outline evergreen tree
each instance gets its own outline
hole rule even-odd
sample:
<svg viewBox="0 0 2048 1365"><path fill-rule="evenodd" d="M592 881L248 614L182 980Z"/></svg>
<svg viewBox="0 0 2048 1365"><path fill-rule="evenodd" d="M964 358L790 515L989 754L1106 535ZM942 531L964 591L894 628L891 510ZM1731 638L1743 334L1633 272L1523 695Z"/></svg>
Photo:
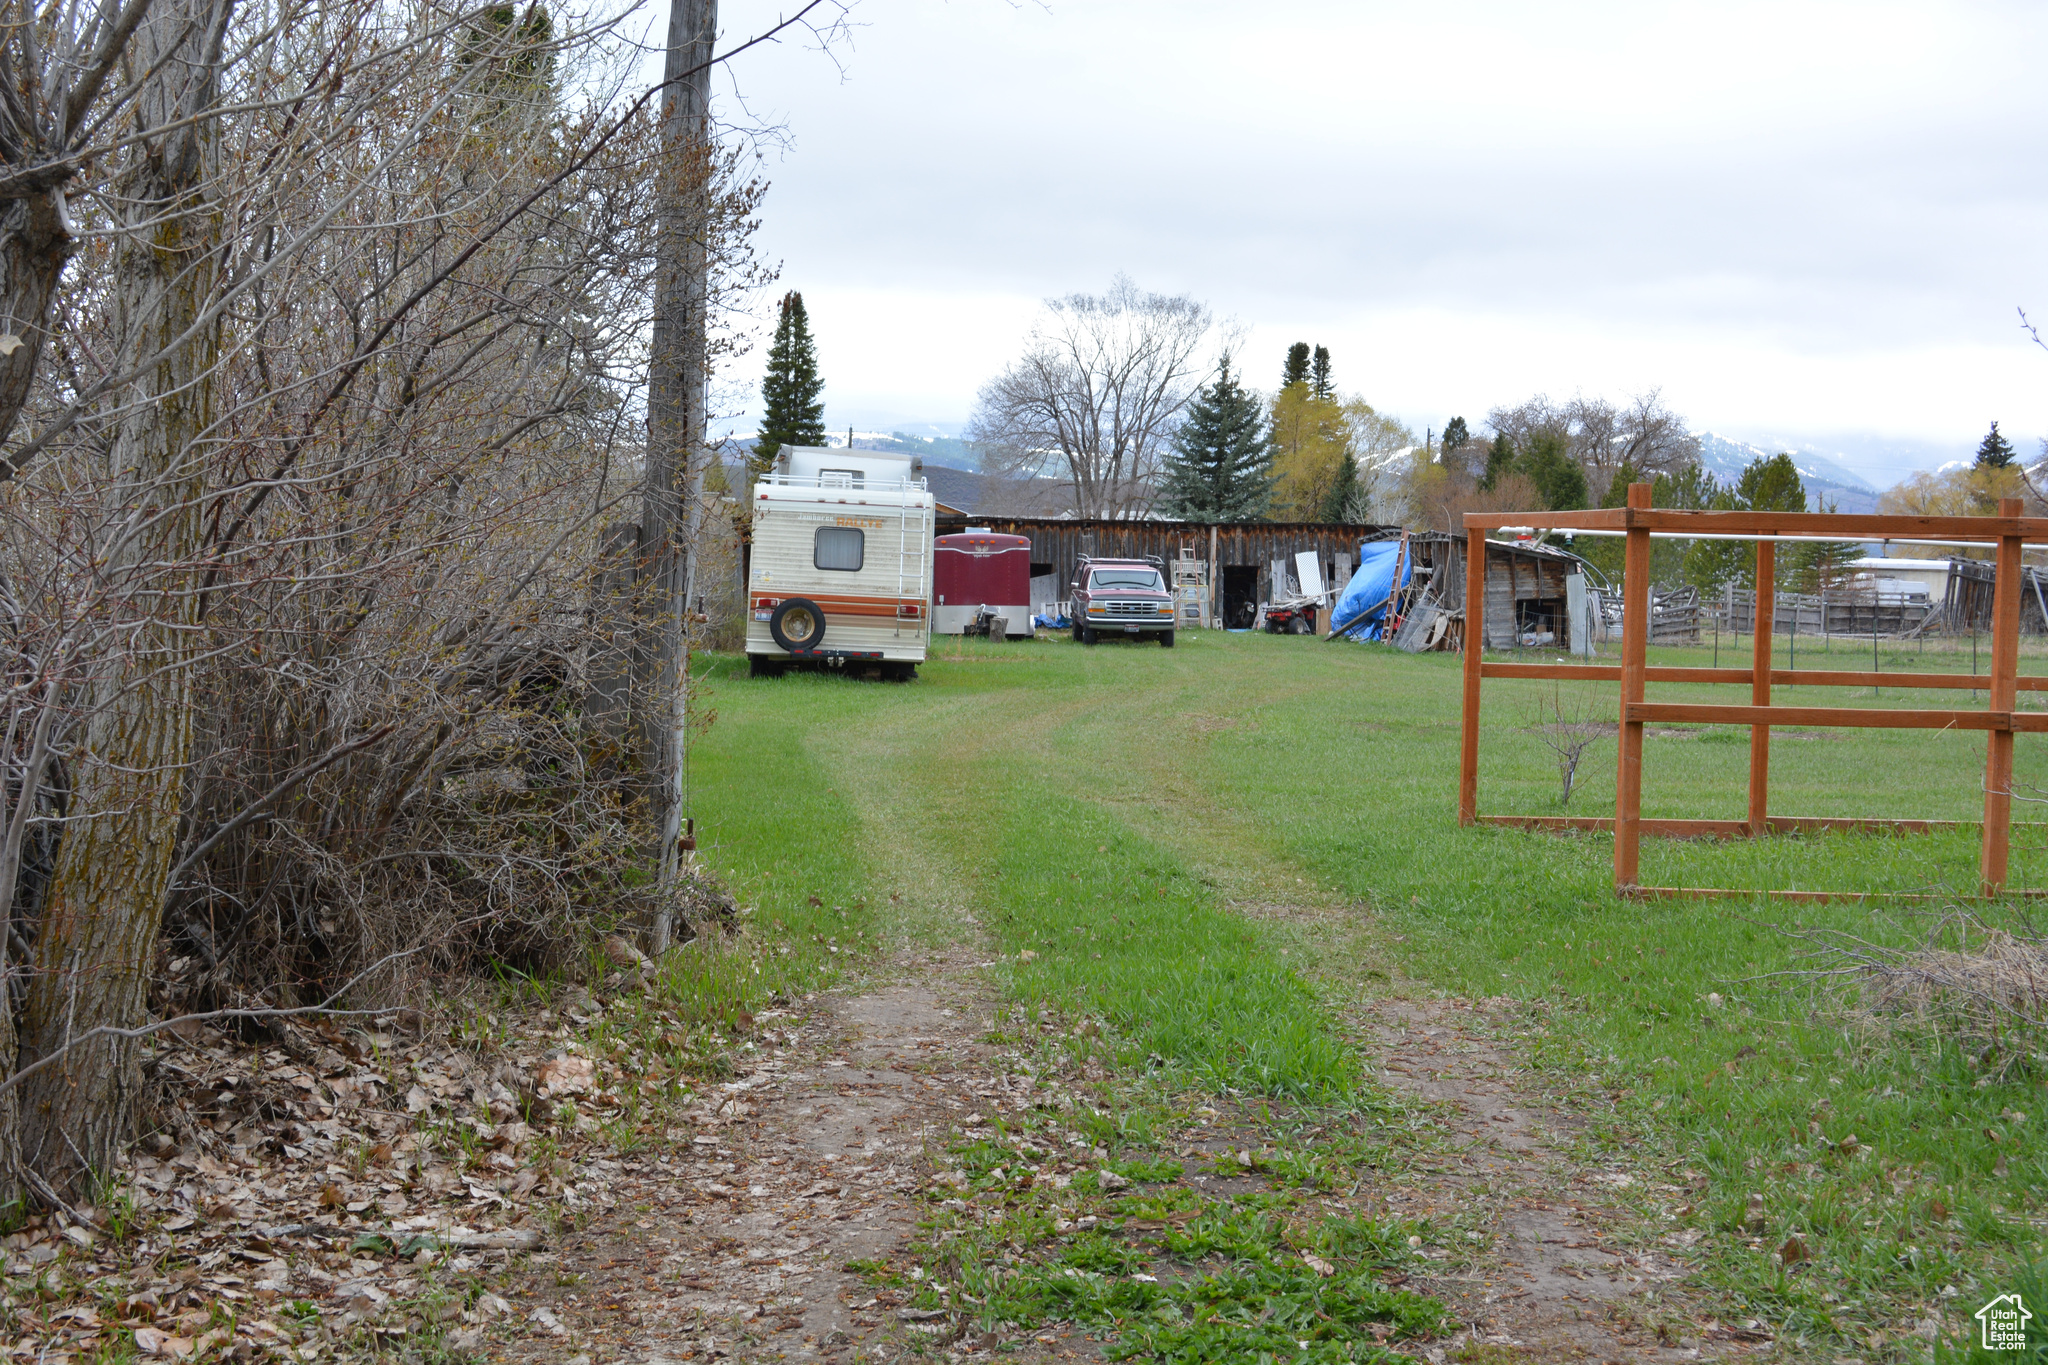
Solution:
<svg viewBox="0 0 2048 1365"><path fill-rule="evenodd" d="M1768 510L1802 512L1808 510L1807 497L1792 455L1783 453L1751 461L1733 486L1715 486L1708 504L1710 510ZM1707 592L1719 591L1729 581L1738 581L1747 587L1755 588L1755 546L1748 541L1697 541L1687 552L1684 568L1685 579ZM1780 585L1800 574L1799 546L1783 547L1776 561Z"/></svg>
<svg viewBox="0 0 2048 1365"><path fill-rule="evenodd" d="M1786 566L1780 573L1781 580L1788 577L1798 591L1812 593L1834 588L1852 576L1853 566L1865 556L1866 552L1862 544L1855 542L1806 541L1784 546L1791 554L1780 553ZM1839 510L1833 502L1824 502L1814 510L1831 513Z"/></svg>
<svg viewBox="0 0 2048 1365"><path fill-rule="evenodd" d="M1323 401L1332 401L1334 394L1331 359L1328 349L1318 344L1314 349L1309 381L1311 396Z"/></svg>
<svg viewBox="0 0 2048 1365"><path fill-rule="evenodd" d="M1738 479L1735 490L1738 505L1744 509L1801 512L1808 511L1808 501L1798 469L1790 452L1753 460Z"/></svg>
<svg viewBox="0 0 2048 1365"><path fill-rule="evenodd" d="M762 388L765 412L748 467L755 478L767 474L782 446L818 446L824 442L823 405L819 398L823 385L818 375L815 348L801 294L792 290L783 297Z"/></svg>
<svg viewBox="0 0 2048 1365"><path fill-rule="evenodd" d="M1334 480L1319 509L1319 520L1326 523L1341 524L1361 522L1366 519L1366 499L1356 455L1347 449L1343 457Z"/></svg>
<svg viewBox="0 0 2048 1365"><path fill-rule="evenodd" d="M1585 507L1589 499L1589 490L1583 467L1571 455L1564 434L1544 429L1531 438L1528 449L1518 462L1518 467L1534 484L1547 509L1554 511L1571 510Z"/></svg>
<svg viewBox="0 0 2048 1365"><path fill-rule="evenodd" d="M1490 446L1484 470L1478 482L1481 491L1492 492L1500 477L1515 470L1515 452L1508 436L1498 433Z"/></svg>
<svg viewBox="0 0 2048 1365"><path fill-rule="evenodd" d="M1225 357L1214 383L1197 394L1175 434L1165 464L1157 506L1165 515L1195 521L1239 522L1263 518L1272 493L1271 456L1260 399L1239 385Z"/></svg>
<svg viewBox="0 0 2048 1365"><path fill-rule="evenodd" d="M1463 416L1455 416L1447 423L1442 436L1442 455L1447 459L1470 439L1470 431Z"/></svg>
<svg viewBox="0 0 2048 1365"><path fill-rule="evenodd" d="M546 114L555 101L556 35L549 11L536 4L521 12L513 4L495 4L484 7L460 42L454 61L469 83L466 98L479 115L481 142L493 134L501 139L520 135L521 127Z"/></svg>
<svg viewBox="0 0 2048 1365"><path fill-rule="evenodd" d="M1625 541L1616 537L1588 537L1574 540L1571 549L1612 579L1618 581L1625 561ZM1621 465L1616 469L1598 506L1607 509L1625 506L1627 489L1630 483L1643 481L1641 472L1625 457ZM1657 499L1653 484L1653 505ZM1658 543L1653 541L1653 556Z"/></svg>
<svg viewBox="0 0 2048 1365"><path fill-rule="evenodd" d="M1289 347L1284 365L1282 388L1308 383L1311 352L1307 342L1297 342Z"/></svg>
<svg viewBox="0 0 2048 1365"><path fill-rule="evenodd" d="M2011 465L2015 456L2014 446L1999 432L1998 423L1994 421L1975 454L1974 467L1981 469L2002 469Z"/></svg>

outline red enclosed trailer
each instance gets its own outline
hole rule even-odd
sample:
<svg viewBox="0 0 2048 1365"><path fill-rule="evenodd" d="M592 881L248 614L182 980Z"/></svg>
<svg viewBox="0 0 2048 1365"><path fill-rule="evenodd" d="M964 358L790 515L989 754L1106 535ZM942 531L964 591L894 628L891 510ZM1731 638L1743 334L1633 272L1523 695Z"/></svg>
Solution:
<svg viewBox="0 0 2048 1365"><path fill-rule="evenodd" d="M932 629L935 634L965 634L974 628L979 613L1006 618L1009 636L1032 635L1030 592L1030 538L969 529L966 533L939 536L934 539Z"/></svg>

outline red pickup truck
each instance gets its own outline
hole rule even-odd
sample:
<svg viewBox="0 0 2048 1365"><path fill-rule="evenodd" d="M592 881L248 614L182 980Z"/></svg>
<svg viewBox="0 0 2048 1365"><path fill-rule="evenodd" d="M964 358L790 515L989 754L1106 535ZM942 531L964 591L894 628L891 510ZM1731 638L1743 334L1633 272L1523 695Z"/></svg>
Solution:
<svg viewBox="0 0 2048 1365"><path fill-rule="evenodd" d="M1173 647L1175 618L1173 601L1165 580L1163 565L1158 559L1114 559L1083 557L1079 560L1071 592L1072 628L1076 642L1093 645L1103 633L1119 633L1134 636L1155 635L1164 647Z"/></svg>

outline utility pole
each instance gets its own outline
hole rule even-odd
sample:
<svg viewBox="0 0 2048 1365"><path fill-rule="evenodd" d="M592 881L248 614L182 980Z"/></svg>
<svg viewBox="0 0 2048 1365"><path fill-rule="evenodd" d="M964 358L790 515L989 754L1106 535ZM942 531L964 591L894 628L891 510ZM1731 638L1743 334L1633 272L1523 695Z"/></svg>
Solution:
<svg viewBox="0 0 2048 1365"><path fill-rule="evenodd" d="M707 391L707 244L710 167L710 71L717 20L716 0L672 0L662 99L655 310L651 330L647 447L640 534L641 620L635 655L635 719L651 814L657 818L660 870L647 950L657 961L670 945L669 893L681 871L689 610L703 495Z"/></svg>

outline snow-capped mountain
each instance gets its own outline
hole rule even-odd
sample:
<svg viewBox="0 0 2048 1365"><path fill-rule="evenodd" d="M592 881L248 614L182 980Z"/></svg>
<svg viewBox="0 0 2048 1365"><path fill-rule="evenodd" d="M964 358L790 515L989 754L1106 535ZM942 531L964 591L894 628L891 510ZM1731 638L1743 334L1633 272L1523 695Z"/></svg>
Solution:
<svg viewBox="0 0 2048 1365"><path fill-rule="evenodd" d="M1808 449L1782 447L1768 448L1739 441L1711 432L1699 433L1701 467L1721 483L1734 483L1753 460L1791 452L1810 500L1817 507L1825 502L1841 512L1875 512L1879 491L1860 475L1832 459Z"/></svg>

